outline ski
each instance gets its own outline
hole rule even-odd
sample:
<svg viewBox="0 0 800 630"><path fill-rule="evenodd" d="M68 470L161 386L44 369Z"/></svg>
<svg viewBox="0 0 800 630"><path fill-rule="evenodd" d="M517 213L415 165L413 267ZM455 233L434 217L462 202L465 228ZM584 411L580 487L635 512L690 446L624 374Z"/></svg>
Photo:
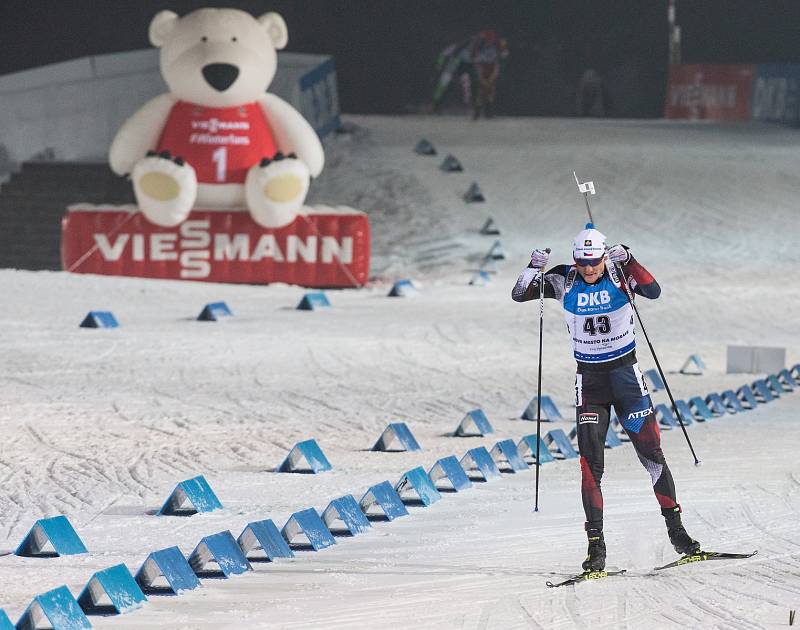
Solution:
<svg viewBox="0 0 800 630"><path fill-rule="evenodd" d="M701 551L695 554L690 555L686 555L679 559L664 565L653 569L657 571L692 563L710 560L741 559L750 558L758 553L757 550L751 553L731 553L707 551Z"/></svg>
<svg viewBox="0 0 800 630"><path fill-rule="evenodd" d="M617 576L625 574L627 570L623 569L618 571L587 571L581 574L576 575L558 583L546 582L547 586L552 588L571 585L586 581L600 579L612 576Z"/></svg>

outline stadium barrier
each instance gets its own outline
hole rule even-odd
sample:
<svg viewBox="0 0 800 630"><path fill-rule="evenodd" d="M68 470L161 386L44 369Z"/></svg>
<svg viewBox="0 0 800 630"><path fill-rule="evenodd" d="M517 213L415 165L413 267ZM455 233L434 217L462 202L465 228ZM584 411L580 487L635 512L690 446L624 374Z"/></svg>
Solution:
<svg viewBox="0 0 800 630"><path fill-rule="evenodd" d="M776 123L792 126L800 126L800 64L676 64L670 66L664 113L664 118L673 119L729 121L756 121Z"/></svg>

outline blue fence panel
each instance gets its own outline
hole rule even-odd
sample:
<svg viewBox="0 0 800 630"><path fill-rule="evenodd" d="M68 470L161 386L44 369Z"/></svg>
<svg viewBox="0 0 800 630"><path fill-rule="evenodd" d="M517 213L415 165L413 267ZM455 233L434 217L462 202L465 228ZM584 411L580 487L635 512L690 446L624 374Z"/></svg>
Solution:
<svg viewBox="0 0 800 630"><path fill-rule="evenodd" d="M796 126L800 123L800 65L794 64L758 64L755 68L752 91L752 108L751 115L754 120L779 123Z"/></svg>

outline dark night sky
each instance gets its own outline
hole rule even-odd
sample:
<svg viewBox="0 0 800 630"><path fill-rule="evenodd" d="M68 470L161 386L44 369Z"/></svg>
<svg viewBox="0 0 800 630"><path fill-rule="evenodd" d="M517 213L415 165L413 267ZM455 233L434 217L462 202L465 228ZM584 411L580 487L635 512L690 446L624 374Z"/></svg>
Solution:
<svg viewBox="0 0 800 630"><path fill-rule="evenodd" d="M501 114L570 114L578 76L592 66L606 78L617 115L657 116L661 113L667 69L667 0L351 0L131 0L0 0L0 74L81 56L149 47L146 28L156 11L169 8L181 14L205 6L236 6L257 15L272 9L281 13L289 24L289 51L330 53L336 58L342 107L345 112L394 113L408 111L429 100L435 75L433 64L440 49L483 28L495 28L508 39L511 55L499 88L498 109ZM800 0L677 0L678 23L683 27L683 62L733 63L800 62Z"/></svg>

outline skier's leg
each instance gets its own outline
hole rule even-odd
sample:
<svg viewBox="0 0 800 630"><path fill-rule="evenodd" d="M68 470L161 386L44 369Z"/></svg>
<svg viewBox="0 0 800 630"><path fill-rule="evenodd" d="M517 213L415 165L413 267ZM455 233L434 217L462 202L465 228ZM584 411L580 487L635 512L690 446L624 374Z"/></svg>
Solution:
<svg viewBox="0 0 800 630"><path fill-rule="evenodd" d="M654 493L666 522L670 539L679 553L691 553L699 549L699 544L689 537L682 525L680 515L681 509L677 502L674 481L660 445L660 433L653 406L643 377L636 363L613 371L611 381L614 394L614 405L623 426L634 447L641 462L650 475Z"/></svg>
<svg viewBox="0 0 800 630"><path fill-rule="evenodd" d="M677 505L674 481L665 460L660 444L660 434L653 407L646 384L637 363L611 371L612 388L614 396L614 407L627 434L631 441L642 464L650 474L654 492L661 508L673 508Z"/></svg>
<svg viewBox="0 0 800 630"><path fill-rule="evenodd" d="M608 428L610 404L606 402L608 394L606 375L588 373L576 375L576 410L577 432L582 478L581 492L586 519L585 527L589 544L586 558L582 565L585 570L599 571L605 569L606 550L603 535L603 501L601 484L604 467L604 457L605 435Z"/></svg>
<svg viewBox="0 0 800 630"><path fill-rule="evenodd" d="M580 460L582 480L581 485L582 499L587 523L602 529L603 509L603 501L601 483L604 470L604 459L605 433L608 428L610 407L606 405L583 404L576 409L578 446L580 453Z"/></svg>

